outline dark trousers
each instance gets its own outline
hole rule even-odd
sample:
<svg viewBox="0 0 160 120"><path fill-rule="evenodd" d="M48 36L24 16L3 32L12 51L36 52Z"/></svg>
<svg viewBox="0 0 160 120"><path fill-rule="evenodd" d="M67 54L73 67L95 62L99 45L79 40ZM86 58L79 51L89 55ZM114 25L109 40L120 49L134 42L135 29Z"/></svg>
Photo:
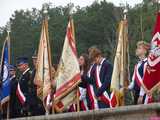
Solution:
<svg viewBox="0 0 160 120"><path fill-rule="evenodd" d="M140 90L134 90L134 104L137 105L139 96Z"/></svg>
<svg viewBox="0 0 160 120"><path fill-rule="evenodd" d="M100 109L107 108L111 107L109 105L101 101L98 101L99 110Z"/></svg>

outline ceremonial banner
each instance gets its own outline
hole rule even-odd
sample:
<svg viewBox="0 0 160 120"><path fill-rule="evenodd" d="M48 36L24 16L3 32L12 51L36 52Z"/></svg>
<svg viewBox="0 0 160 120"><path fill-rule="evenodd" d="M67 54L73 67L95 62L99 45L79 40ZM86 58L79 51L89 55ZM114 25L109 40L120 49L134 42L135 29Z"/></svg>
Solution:
<svg viewBox="0 0 160 120"><path fill-rule="evenodd" d="M120 89L123 87L127 86L129 72L129 68L128 64L129 60L129 56L128 41L128 29L127 20L124 20L120 22L119 27L119 33L117 47L116 53L114 61L114 65L113 70L111 82L111 89L113 94L112 95L113 101L111 98L112 107L118 106L118 104L120 105L125 103L122 102L122 98L121 100L119 99L123 97L123 92L120 93ZM117 100L114 99L117 98Z"/></svg>
<svg viewBox="0 0 160 120"><path fill-rule="evenodd" d="M73 103L76 98L77 89L76 87L80 81L81 80L80 71L80 70L77 57L76 45L74 35L74 31L73 22L71 19L68 24L67 31L66 30L66 35L64 44L62 54L59 65L57 75L55 78L56 82L56 91L54 101L54 106L57 111L60 112L64 110Z"/></svg>
<svg viewBox="0 0 160 120"><path fill-rule="evenodd" d="M51 79L52 77L51 72L52 74L51 67L51 56L49 40L48 35L48 21L46 20L44 20L42 26L42 28L40 40L38 52L37 62L36 71L34 82L37 86L37 94L41 100L42 100L45 107L46 107L46 99L49 94L50 94L51 90Z"/></svg>
<svg viewBox="0 0 160 120"><path fill-rule="evenodd" d="M144 78L143 82L144 84L145 90L148 90L153 91L158 88L159 85L160 87L160 13L158 12L155 26L153 34L153 37L151 41L151 49L149 53L149 55L147 61L148 59L148 65L145 70Z"/></svg>
<svg viewBox="0 0 160 120"><path fill-rule="evenodd" d="M6 103L9 99L10 95L10 85L9 72L8 67L10 60L9 62L10 57L9 59L10 55L10 46L9 41L10 43L10 39L9 35L8 35L4 43L2 51L1 61L0 74L2 78L2 85L0 89L1 89L0 92L1 92L0 94L0 98L1 104L2 104Z"/></svg>

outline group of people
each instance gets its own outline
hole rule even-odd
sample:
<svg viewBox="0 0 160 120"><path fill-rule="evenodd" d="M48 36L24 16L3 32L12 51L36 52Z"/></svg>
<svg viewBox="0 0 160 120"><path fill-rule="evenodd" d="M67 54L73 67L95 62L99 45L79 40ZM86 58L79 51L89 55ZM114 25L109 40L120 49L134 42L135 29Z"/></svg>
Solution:
<svg viewBox="0 0 160 120"><path fill-rule="evenodd" d="M16 66L12 65L8 65L9 74L10 84L10 96L9 103L8 102L2 105L1 108L1 113L3 118L9 117L10 118L24 117L28 116L43 115L45 114L45 109L44 109L42 101L38 98L36 90L36 87L34 83L35 69L34 67L32 71L30 67L29 66L29 62L27 57L20 57L18 58L17 59L17 64ZM35 67L35 64L36 56L33 56L33 64ZM17 71L20 73L19 78L17 76ZM9 104L9 108L8 105L8 103ZM8 112L9 110L9 114Z"/></svg>
<svg viewBox="0 0 160 120"><path fill-rule="evenodd" d="M81 54L79 57L79 62L81 77L81 82L79 85L79 106L81 111L91 110L105 108L111 108L110 104L107 100L107 96L110 96L111 92L110 87L113 67L111 63L108 59L104 57L101 51L101 50L96 47L91 47L88 49L88 53ZM21 117L39 115L44 115L45 113L45 109L42 102L38 97L36 93L36 86L34 83L34 78L36 70L36 61L37 57L33 55L33 63L35 67L32 71L29 66L28 59L25 57L21 57L17 59L17 66L9 65L9 71L11 83L10 106L10 118ZM139 60L135 66L133 76L131 82L128 86L128 87L123 89L125 89L132 90L134 94L134 104L140 104L144 103L146 93L145 92L143 88L139 82L139 80L143 80L144 70L147 63L146 55L147 55L149 48L149 44L143 41L139 41L137 44L136 55L139 59ZM68 108L67 112L70 112L77 111L77 104L73 104L68 106ZM21 73L21 74L18 80L16 76L16 74L17 68ZM5 117L5 113L6 115L5 109L3 113Z"/></svg>
<svg viewBox="0 0 160 120"><path fill-rule="evenodd" d="M108 108L112 107L107 99L110 98L111 94L110 86L111 84L112 72L113 68L111 62L110 62L105 58L104 58L102 53L99 49L95 47L91 47L88 51L88 54L81 54L79 58L79 62L81 74L81 78L82 82L79 84L80 98L79 96L80 104L79 102L80 108L80 110L84 111L87 110L91 110L104 108ZM127 91L132 93L133 97L134 97L133 104L145 104L146 94L147 94L141 84L141 81L143 81L143 78L147 64L147 56L149 51L150 45L150 44L144 41L140 41L137 43L137 47L135 53L138 59L137 63L135 65L134 70L130 84L128 84L127 88L126 86L122 86L121 90L127 90ZM69 111L77 111L77 106L78 105L74 104L70 106Z"/></svg>

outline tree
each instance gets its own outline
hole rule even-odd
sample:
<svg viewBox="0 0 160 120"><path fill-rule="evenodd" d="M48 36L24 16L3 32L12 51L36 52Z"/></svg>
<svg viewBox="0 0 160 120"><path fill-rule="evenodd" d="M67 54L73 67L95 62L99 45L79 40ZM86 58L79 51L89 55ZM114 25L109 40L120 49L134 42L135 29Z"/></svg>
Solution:
<svg viewBox="0 0 160 120"><path fill-rule="evenodd" d="M82 7L76 6L76 10L73 16L75 24L76 39L78 52L80 54L87 51L90 46L95 45L99 47L103 52L105 56L113 62L115 47L116 49L117 37L117 30L119 21L122 19L123 13L123 7L117 7L112 4L107 2L105 0L97 3L96 1L91 5L86 7ZM28 56L30 59L34 52L38 47L40 36L41 26L41 22L43 18L43 8L39 10L35 8L31 9L33 10L28 10L24 11L24 10L15 11L10 19L11 27L11 39L12 63L15 63L16 57L21 56ZM139 4L132 8L128 6L128 15L130 50L131 65L131 69L133 69L133 66L136 62L135 52L136 46L136 42L142 39L142 33L144 37L143 40L150 41L151 39L152 28L154 24L155 18L155 14L154 14L157 10L157 3L149 4L146 0L141 4ZM60 58L64 40L65 36L66 28L69 16L69 5L63 7L61 6L56 7L48 3L49 27L49 39L50 39L53 62L51 63L58 63ZM2 27L0 30L0 48L2 48L3 42L6 36L6 27Z"/></svg>

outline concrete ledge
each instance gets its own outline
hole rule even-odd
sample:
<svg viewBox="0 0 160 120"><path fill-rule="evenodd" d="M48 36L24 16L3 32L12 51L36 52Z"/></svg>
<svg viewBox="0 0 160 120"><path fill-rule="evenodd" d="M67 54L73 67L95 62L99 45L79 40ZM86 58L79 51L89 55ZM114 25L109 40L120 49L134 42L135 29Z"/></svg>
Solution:
<svg viewBox="0 0 160 120"><path fill-rule="evenodd" d="M149 120L149 118L154 117L160 116L160 103L152 103L154 104L144 105L139 105L127 106L115 108L105 109L97 110L82 112L78 112L68 113L60 114L44 116L37 116L33 117L21 118L15 119L18 120Z"/></svg>

